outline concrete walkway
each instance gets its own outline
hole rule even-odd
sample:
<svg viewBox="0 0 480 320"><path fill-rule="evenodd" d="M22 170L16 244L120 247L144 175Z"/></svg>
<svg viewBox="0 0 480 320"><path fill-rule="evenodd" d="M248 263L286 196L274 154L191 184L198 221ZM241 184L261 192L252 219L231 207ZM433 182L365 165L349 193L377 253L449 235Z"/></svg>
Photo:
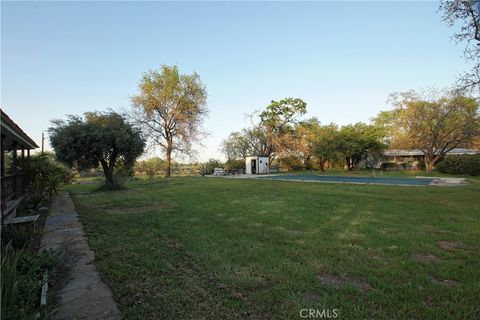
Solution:
<svg viewBox="0 0 480 320"><path fill-rule="evenodd" d="M49 214L46 220L41 242L41 250L53 249L60 253L64 271L60 274L56 285L53 289L53 301L55 309L54 319L103 319L108 320L121 319L121 315L110 289L101 279L94 266L95 255L89 247L73 202L67 192L56 196L52 202Z"/></svg>

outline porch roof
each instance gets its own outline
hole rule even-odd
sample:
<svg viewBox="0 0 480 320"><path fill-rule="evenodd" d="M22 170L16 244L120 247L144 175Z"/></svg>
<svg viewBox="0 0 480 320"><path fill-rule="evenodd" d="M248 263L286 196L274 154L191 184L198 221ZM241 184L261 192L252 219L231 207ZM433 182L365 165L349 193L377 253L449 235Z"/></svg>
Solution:
<svg viewBox="0 0 480 320"><path fill-rule="evenodd" d="M17 148L32 149L38 148L38 146L33 139L30 138L10 117L0 108L1 116L1 132L2 136L5 136L4 147L5 150L9 150L13 149L14 143L17 142Z"/></svg>

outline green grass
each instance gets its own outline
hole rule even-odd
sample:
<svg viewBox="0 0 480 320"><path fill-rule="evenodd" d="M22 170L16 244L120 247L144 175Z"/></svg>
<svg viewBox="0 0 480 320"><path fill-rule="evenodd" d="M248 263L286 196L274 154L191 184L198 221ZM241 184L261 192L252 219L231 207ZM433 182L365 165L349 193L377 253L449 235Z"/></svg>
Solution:
<svg viewBox="0 0 480 320"><path fill-rule="evenodd" d="M469 186L449 188L353 185L190 177L132 181L126 190L110 192L95 192L96 185L69 185L88 236L89 243L96 254L96 264L104 279L110 285L125 319L301 319L299 313L302 308L338 309L342 319L480 319L480 180L472 179ZM439 247L439 241L456 242L457 248L446 250ZM422 262L414 257L429 254L436 257L436 262ZM372 288L365 292L356 287L356 283L366 283ZM321 277L338 281L337 285L324 282Z"/></svg>

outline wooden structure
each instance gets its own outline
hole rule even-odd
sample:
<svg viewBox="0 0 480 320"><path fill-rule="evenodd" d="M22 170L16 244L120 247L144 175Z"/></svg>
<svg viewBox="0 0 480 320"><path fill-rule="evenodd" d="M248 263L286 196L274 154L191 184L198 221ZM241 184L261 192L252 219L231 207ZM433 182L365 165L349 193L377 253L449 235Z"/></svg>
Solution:
<svg viewBox="0 0 480 320"><path fill-rule="evenodd" d="M6 218L14 217L17 207L26 198L26 178L23 172L20 159L24 159L30 157L30 150L37 148L39 147L4 111L0 109L1 115L1 176L1 222L3 226Z"/></svg>

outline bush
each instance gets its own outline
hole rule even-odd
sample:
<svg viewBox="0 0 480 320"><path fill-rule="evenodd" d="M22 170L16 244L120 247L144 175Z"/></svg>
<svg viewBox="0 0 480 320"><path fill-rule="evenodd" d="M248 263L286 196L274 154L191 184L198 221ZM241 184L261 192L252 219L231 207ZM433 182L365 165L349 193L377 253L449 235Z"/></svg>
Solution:
<svg viewBox="0 0 480 320"><path fill-rule="evenodd" d="M480 175L480 154L475 155L461 155L449 156L445 157L442 161L438 163L436 167L440 172L452 174L468 174L474 176Z"/></svg>
<svg viewBox="0 0 480 320"><path fill-rule="evenodd" d="M229 170L236 169L240 170L243 172L245 169L245 160L228 160L225 164L225 169Z"/></svg>
<svg viewBox="0 0 480 320"><path fill-rule="evenodd" d="M63 183L68 183L72 178L71 172L64 166L55 162L49 156L38 155L40 156L34 156L24 161L23 168L27 181L27 189L29 193L29 197L34 209L38 209L42 202L49 199L58 192L59 186Z"/></svg>
<svg viewBox="0 0 480 320"><path fill-rule="evenodd" d="M197 166L197 171L201 176L213 174L215 168L223 168L223 165L221 161L214 159L210 159L208 162L199 164Z"/></svg>
<svg viewBox="0 0 480 320"><path fill-rule="evenodd" d="M300 171L304 169L305 169L305 167L301 160L297 157L291 156L289 157L285 157L280 159L280 167L288 171Z"/></svg>
<svg viewBox="0 0 480 320"><path fill-rule="evenodd" d="M46 251L36 254L28 250L14 250L10 245L2 247L1 274L2 281L1 286L1 319L25 319L34 318L35 313L39 310L39 301L44 271L49 270L49 284L53 286L53 281L59 265L59 258L57 254L52 251Z"/></svg>

